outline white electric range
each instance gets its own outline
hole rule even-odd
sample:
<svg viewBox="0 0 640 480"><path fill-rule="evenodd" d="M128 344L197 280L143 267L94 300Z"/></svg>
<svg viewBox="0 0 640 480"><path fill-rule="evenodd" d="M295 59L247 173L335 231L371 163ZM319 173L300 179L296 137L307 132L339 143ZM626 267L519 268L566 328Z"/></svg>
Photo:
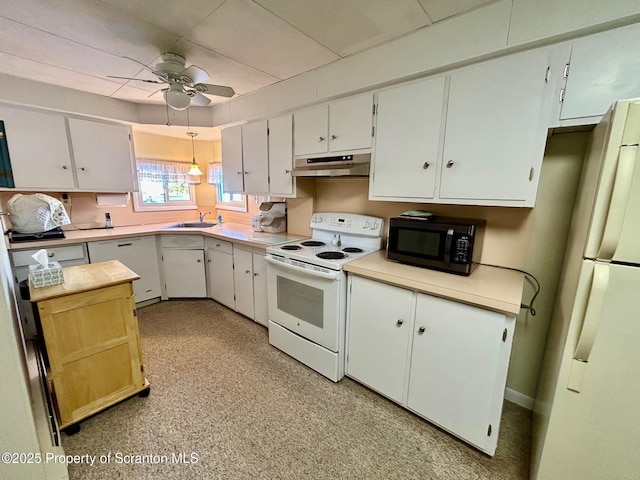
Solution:
<svg viewBox="0 0 640 480"><path fill-rule="evenodd" d="M381 249L384 221L380 218L348 213L314 213L311 220L312 239L267 247L269 311L269 340L271 344L337 383L344 375L345 352L346 288L346 274L341 267L347 262Z"/></svg>

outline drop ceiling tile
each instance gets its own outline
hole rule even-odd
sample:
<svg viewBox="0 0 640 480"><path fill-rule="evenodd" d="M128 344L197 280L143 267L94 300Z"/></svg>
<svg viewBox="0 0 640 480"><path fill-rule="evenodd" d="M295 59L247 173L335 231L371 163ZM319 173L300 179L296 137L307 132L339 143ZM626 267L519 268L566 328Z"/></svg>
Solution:
<svg viewBox="0 0 640 480"><path fill-rule="evenodd" d="M139 66L129 60L44 32L4 18L0 17L0 52L71 71L104 79L108 75L134 76L140 70ZM0 64L0 71L3 71L4 66ZM46 82L46 78L37 79Z"/></svg>
<svg viewBox="0 0 640 480"><path fill-rule="evenodd" d="M281 79L287 78L337 60L339 56L255 3L248 0L228 0L192 30L188 37L190 41Z"/></svg>
<svg viewBox="0 0 640 480"><path fill-rule="evenodd" d="M422 0L418 0L434 23L449 17L470 11L482 6L492 3L495 3L497 0Z"/></svg>
<svg viewBox="0 0 640 480"><path fill-rule="evenodd" d="M178 36L140 19L134 17L125 12L116 10L99 2L91 2L76 0L22 0L14 2L6 2L0 14L4 17L45 32L100 50L120 56L126 55L143 62L150 61L176 41ZM48 45L43 45L42 49L47 49Z"/></svg>
<svg viewBox="0 0 640 480"><path fill-rule="evenodd" d="M84 91L105 96L109 96L118 89L120 85L105 79L98 78L80 73L33 61L11 55L0 53L0 62L2 73L12 76Z"/></svg>
<svg viewBox="0 0 640 480"><path fill-rule="evenodd" d="M341 56L346 56L392 39L430 24L430 19L416 0L395 0L391 2L387 0L325 0L321 1L313 0L255 0L258 3L282 19Z"/></svg>
<svg viewBox="0 0 640 480"><path fill-rule="evenodd" d="M114 98L129 101L136 103L153 104L164 104L164 99L162 93L159 92L149 96L152 92L129 85L124 85L111 95Z"/></svg>
<svg viewBox="0 0 640 480"><path fill-rule="evenodd" d="M102 3L135 16L171 32L184 36L203 19L225 2L225 0L189 0L188 2L172 0L101 0Z"/></svg>

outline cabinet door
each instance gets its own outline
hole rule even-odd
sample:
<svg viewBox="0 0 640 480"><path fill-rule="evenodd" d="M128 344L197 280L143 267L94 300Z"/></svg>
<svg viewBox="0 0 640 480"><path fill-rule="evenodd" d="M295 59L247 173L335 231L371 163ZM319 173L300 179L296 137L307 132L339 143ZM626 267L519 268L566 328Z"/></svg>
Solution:
<svg viewBox="0 0 640 480"><path fill-rule="evenodd" d="M488 436L498 369L500 365L505 315L432 296L417 294L414 334L408 397L408 407L445 429L461 437L482 449L497 437L498 425L492 425L493 437ZM501 385L501 396L505 386Z"/></svg>
<svg viewBox="0 0 640 480"><path fill-rule="evenodd" d="M294 113L294 151L296 156L324 153L328 151L328 105L322 105Z"/></svg>
<svg viewBox="0 0 640 480"><path fill-rule="evenodd" d="M593 116L602 116L615 101L625 98L632 98L640 96L640 85L637 80L640 76L640 61L638 61L637 46L640 41L640 25L635 24L577 39L573 43L564 99L561 109L560 120Z"/></svg>
<svg viewBox="0 0 640 480"><path fill-rule="evenodd" d="M247 193L252 194L265 194L269 193L268 141L267 132L267 120L247 124L242 127L242 152L244 179L244 188Z"/></svg>
<svg viewBox="0 0 640 480"><path fill-rule="evenodd" d="M230 193L241 193L244 191L242 153L242 126L238 125L223 129L221 132L221 149L224 191Z"/></svg>
<svg viewBox="0 0 640 480"><path fill-rule="evenodd" d="M233 255L214 249L208 249L207 253L208 257L208 273L210 297L220 303L235 310L234 287Z"/></svg>
<svg viewBox="0 0 640 480"><path fill-rule="evenodd" d="M465 199L483 204L482 200L529 201L526 206L533 206L546 139L546 123L547 115L543 115L542 108L545 92L545 78L548 54L546 50L534 50L489 61L454 71L451 76L446 125L442 174L439 197L443 199ZM534 180L530 180L530 172L534 167Z"/></svg>
<svg viewBox="0 0 640 480"><path fill-rule="evenodd" d="M69 130L79 188L84 190L129 192L136 190L136 183L129 127L73 118L68 118Z"/></svg>
<svg viewBox="0 0 640 480"><path fill-rule="evenodd" d="M253 279L252 253L248 251L238 249L234 249L234 279L236 303L236 310L240 313L252 319L254 318L254 302Z"/></svg>
<svg viewBox="0 0 640 480"><path fill-rule="evenodd" d="M413 292L356 276L351 276L350 307L348 314L346 374L393 400L404 405L406 401L406 377L409 347L411 335Z"/></svg>
<svg viewBox="0 0 640 480"><path fill-rule="evenodd" d="M370 179L371 198L382 199L425 200L434 198L437 168L439 161L439 152L445 95L446 77L441 77L381 91L377 96L377 113L375 147L372 160L373 172Z"/></svg>
<svg viewBox="0 0 640 480"><path fill-rule="evenodd" d="M329 150L332 152L346 151L371 148L372 142L373 102L373 94L367 94L346 99L329 105Z"/></svg>
<svg viewBox="0 0 640 480"><path fill-rule="evenodd" d="M286 196L293 195L293 179L291 172L293 165L293 115L287 115L269 120L269 126L268 131L269 139L268 143L269 157L269 171L270 183L269 187L271 195Z"/></svg>
<svg viewBox="0 0 640 480"><path fill-rule="evenodd" d="M268 308L267 275L267 264L263 254L253 253L253 283L254 305L254 320L258 323L268 327Z"/></svg>
<svg viewBox="0 0 640 480"><path fill-rule="evenodd" d="M0 120L4 121L7 142L15 186L17 188L34 188L70 190L75 188L65 120L63 116L5 107L0 107Z"/></svg>
<svg viewBox="0 0 640 480"><path fill-rule="evenodd" d="M172 298L176 297L191 298L203 298L207 296L204 255L204 250L188 249L163 249L162 253L166 292L167 297Z"/></svg>
<svg viewBox="0 0 640 480"><path fill-rule="evenodd" d="M154 235L145 237L127 238L123 239L93 242L88 243L89 256L91 263L113 260L118 260L141 277L133 282L135 301L140 302L161 296L161 289L158 259Z"/></svg>

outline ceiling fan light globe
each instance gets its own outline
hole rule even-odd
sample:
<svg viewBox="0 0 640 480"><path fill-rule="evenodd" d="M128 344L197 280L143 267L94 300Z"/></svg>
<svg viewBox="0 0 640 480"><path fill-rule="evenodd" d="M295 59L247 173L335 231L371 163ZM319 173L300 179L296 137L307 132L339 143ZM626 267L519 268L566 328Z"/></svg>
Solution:
<svg viewBox="0 0 640 480"><path fill-rule="evenodd" d="M190 104L191 100L189 95L183 91L171 89L164 92L165 100L168 106L175 110L184 110L188 108Z"/></svg>

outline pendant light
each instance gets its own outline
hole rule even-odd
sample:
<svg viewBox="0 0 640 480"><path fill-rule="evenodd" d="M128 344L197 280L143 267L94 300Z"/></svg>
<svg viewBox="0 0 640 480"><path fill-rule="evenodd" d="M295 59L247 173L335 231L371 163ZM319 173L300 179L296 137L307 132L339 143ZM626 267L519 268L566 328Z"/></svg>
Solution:
<svg viewBox="0 0 640 480"><path fill-rule="evenodd" d="M188 128L187 135L191 137L192 149L192 162L191 167L187 174L187 183L192 184L200 184L201 180L202 172L196 162L195 155L194 137L198 135L196 134L198 133L190 131L189 112L187 109L187 114Z"/></svg>

